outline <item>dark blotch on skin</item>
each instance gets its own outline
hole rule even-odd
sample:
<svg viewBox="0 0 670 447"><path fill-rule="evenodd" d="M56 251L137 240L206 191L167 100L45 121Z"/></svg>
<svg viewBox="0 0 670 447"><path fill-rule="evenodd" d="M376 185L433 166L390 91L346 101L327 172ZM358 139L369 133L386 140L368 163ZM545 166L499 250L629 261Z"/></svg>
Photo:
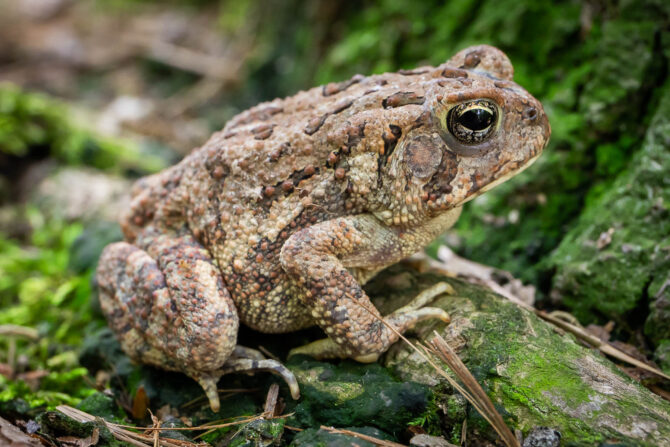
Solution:
<svg viewBox="0 0 670 447"><path fill-rule="evenodd" d="M384 144L384 154L383 159L383 163L385 163L389 156L390 157L394 150L396 146L398 139L402 135L402 131L400 127L395 125L389 125L389 131L384 133L382 137Z"/></svg>
<svg viewBox="0 0 670 447"><path fill-rule="evenodd" d="M388 108L393 108L407 105L412 104L419 105L424 103L425 99L423 96L419 96L413 92L398 92L391 95L382 101L382 105L385 109Z"/></svg>
<svg viewBox="0 0 670 447"><path fill-rule="evenodd" d="M459 69L455 68L447 67L441 73L442 77L449 78L468 78L468 73L464 70Z"/></svg>
<svg viewBox="0 0 670 447"><path fill-rule="evenodd" d="M343 91L352 85L356 84L366 78L362 75L358 74L352 77L351 79L337 83L330 83L324 86L322 90L323 96L330 96L339 93Z"/></svg>
<svg viewBox="0 0 670 447"><path fill-rule="evenodd" d="M319 117L316 117L310 120L304 131L307 135L311 135L318 131L325 121L329 114L330 113L326 113Z"/></svg>
<svg viewBox="0 0 670 447"><path fill-rule="evenodd" d="M464 63L462 67L463 68L471 69L476 67L480 64L481 60L481 58L478 52L477 51L473 51L471 52L470 52L465 56Z"/></svg>
<svg viewBox="0 0 670 447"><path fill-rule="evenodd" d="M337 114L350 107L354 102L350 100L348 101L343 101L336 105L333 111L326 113L319 117L314 118L309 121L307 126L303 131L308 135L312 135L321 128L327 118L331 115Z"/></svg>
<svg viewBox="0 0 670 447"><path fill-rule="evenodd" d="M386 164L389 157L391 156L395 149L402 132L401 127L391 124L382 136L384 143L384 153L377 158L377 181L378 187L382 187L382 169Z"/></svg>
<svg viewBox="0 0 670 447"><path fill-rule="evenodd" d="M424 191L429 194L441 195L450 193L453 188L450 183L456 178L458 171L458 159L457 155L448 150L443 150L440 163L435 173L430 180L424 187Z"/></svg>

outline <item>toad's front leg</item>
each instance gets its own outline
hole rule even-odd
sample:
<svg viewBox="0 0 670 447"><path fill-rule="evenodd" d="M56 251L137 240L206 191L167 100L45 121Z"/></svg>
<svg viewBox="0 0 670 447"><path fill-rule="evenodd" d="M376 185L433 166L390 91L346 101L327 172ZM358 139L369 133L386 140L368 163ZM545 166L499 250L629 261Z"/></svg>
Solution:
<svg viewBox="0 0 670 447"><path fill-rule="evenodd" d="M281 252L282 267L299 286L300 299L309 308L316 323L325 331L329 338L311 345L309 350L298 350L294 353L307 353L318 358L348 357L364 362L373 361L398 339L398 335L413 327L420 321L435 318L448 322L450 317L444 310L436 308L408 308L385 317L381 316L350 271L357 268L377 269L403 258L416 249L416 242L411 235L385 225L371 215L359 215L330 220L304 229L291 236L284 245Z"/></svg>

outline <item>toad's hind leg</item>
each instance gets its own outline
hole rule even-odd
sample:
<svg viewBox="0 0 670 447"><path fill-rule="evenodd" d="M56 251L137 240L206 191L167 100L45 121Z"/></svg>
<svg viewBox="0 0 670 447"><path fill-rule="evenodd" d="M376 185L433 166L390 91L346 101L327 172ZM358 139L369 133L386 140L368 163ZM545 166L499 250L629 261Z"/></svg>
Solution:
<svg viewBox="0 0 670 447"><path fill-rule="evenodd" d="M219 410L219 401L216 386L222 368L235 348L239 323L236 310L219 272L206 251L190 235L176 236L145 234L136 239L136 246L123 242L107 245L101 257L97 273L101 306L126 353L136 361L187 374L198 382L205 390L213 410Z"/></svg>

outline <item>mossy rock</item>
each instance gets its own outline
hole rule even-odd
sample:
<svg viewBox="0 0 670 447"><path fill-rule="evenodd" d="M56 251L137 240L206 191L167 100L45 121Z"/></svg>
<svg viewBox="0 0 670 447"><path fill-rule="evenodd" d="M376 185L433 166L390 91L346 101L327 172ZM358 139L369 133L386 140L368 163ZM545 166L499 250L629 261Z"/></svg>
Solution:
<svg viewBox="0 0 670 447"><path fill-rule="evenodd" d="M82 400L77 406L78 409L111 422L117 422L122 423L124 416L117 405L113 397L100 392L96 392Z"/></svg>
<svg viewBox="0 0 670 447"><path fill-rule="evenodd" d="M436 322L423 323L416 330L418 337L425 341L431 339L435 329L451 344L490 397L510 427L527 433L535 427L544 426L559 430L566 445L592 446L611 440L618 440L629 445L670 445L670 404L621 373L611 362L597 353L578 344L572 336L563 334L531 313L485 288L432 274L414 275L397 267L376 278L368 289L376 297L375 303L385 313L410 300L416 293L439 281L446 281L454 287L455 295L443 295L429 305L444 308L453 318L449 326ZM383 363L403 379L428 384L439 394L434 398L438 408L447 408L453 392L445 380L412 349L399 342L391 348ZM494 438L491 427L473 410L468 409L468 439Z"/></svg>
<svg viewBox="0 0 670 447"><path fill-rule="evenodd" d="M670 277L670 185L667 174L670 170L670 82L660 93L660 99L642 147L635 155L628 170L619 176L609 189L594 203L590 204L550 258L550 266L557 270L552 296L570 309L583 321L603 316L629 326L631 313L639 306L651 306L651 314L644 331L655 341L670 337L667 304L669 290L663 286ZM647 294L653 299L648 305L642 301Z"/></svg>
<svg viewBox="0 0 670 447"><path fill-rule="evenodd" d="M97 435L99 439L97 445L101 447L122 447L127 444L115 439L114 436L102 420L98 420L91 422L80 422L58 411L49 411L39 415L36 420L40 425L39 433L47 437L56 438L60 436L71 436L79 438L90 438L96 436L92 433L97 430Z"/></svg>

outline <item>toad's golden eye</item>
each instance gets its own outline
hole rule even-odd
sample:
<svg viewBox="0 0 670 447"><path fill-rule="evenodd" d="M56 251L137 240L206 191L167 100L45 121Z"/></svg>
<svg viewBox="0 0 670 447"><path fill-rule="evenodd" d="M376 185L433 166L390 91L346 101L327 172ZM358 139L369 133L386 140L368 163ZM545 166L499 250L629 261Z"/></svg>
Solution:
<svg viewBox="0 0 670 447"><path fill-rule="evenodd" d="M480 143L489 137L497 127L498 117L498 108L492 101L486 100L477 100L459 104L449 110L446 119L446 126L449 132L460 142L464 144L476 144Z"/></svg>

